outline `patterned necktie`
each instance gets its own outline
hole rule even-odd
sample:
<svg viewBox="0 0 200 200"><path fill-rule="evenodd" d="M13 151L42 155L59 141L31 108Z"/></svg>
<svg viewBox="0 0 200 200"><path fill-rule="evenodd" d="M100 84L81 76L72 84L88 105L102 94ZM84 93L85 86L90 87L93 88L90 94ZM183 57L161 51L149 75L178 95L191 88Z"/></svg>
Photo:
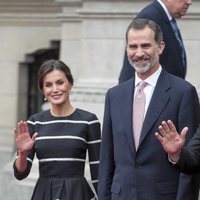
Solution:
<svg viewBox="0 0 200 200"><path fill-rule="evenodd" d="M136 151L138 149L139 141L142 127L144 118L145 109L146 97L143 90L147 83L143 81L142 80L139 84L137 91L135 95L135 96L133 104L133 133L135 144Z"/></svg>
<svg viewBox="0 0 200 200"><path fill-rule="evenodd" d="M184 46L183 42L181 38L180 32L175 19L173 18L172 17L171 24L175 34L181 50L181 54L183 66L186 67L186 55Z"/></svg>

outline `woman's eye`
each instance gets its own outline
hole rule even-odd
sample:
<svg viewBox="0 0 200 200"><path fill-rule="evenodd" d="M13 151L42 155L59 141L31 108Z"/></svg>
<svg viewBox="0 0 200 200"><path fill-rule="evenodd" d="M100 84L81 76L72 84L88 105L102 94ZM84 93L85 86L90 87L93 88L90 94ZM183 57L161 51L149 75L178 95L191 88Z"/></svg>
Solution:
<svg viewBox="0 0 200 200"><path fill-rule="evenodd" d="M43 86L47 87L51 87L51 84L46 84Z"/></svg>
<svg viewBox="0 0 200 200"><path fill-rule="evenodd" d="M57 81L59 82L56 84L61 85L65 82L63 81Z"/></svg>

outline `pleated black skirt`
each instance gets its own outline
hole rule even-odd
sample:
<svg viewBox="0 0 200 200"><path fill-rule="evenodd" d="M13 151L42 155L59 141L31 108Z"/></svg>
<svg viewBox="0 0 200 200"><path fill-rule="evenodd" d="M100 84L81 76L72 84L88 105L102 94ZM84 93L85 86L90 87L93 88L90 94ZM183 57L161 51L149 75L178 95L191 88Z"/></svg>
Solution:
<svg viewBox="0 0 200 200"><path fill-rule="evenodd" d="M62 178L48 178L40 177L37 182L33 192L32 199L30 200L91 200L96 199L95 196L94 192L93 192L85 178L85 177Z"/></svg>

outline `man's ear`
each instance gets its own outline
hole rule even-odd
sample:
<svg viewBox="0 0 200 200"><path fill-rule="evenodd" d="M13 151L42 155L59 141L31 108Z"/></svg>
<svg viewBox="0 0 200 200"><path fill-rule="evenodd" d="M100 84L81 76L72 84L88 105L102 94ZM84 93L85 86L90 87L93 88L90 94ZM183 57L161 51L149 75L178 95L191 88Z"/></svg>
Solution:
<svg viewBox="0 0 200 200"><path fill-rule="evenodd" d="M159 45L159 50L158 51L159 55L162 54L163 51L165 47L165 45L164 41L161 41Z"/></svg>
<svg viewBox="0 0 200 200"><path fill-rule="evenodd" d="M126 42L125 47L126 52L127 51L128 45Z"/></svg>

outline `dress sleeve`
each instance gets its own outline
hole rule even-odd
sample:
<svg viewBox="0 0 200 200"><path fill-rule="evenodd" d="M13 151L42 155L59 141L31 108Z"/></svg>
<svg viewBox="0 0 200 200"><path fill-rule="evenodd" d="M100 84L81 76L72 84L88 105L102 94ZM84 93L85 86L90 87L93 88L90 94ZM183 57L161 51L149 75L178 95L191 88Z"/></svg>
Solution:
<svg viewBox="0 0 200 200"><path fill-rule="evenodd" d="M91 122L90 120L88 135L88 151L89 159L90 171L92 183L95 189L95 190L97 194L98 179L99 161L100 148L101 138L101 132L100 123L96 116L97 115L93 115L93 118Z"/></svg>
<svg viewBox="0 0 200 200"><path fill-rule="evenodd" d="M26 170L22 173L17 170L16 165L15 163L18 156L18 152L16 158L13 164L14 174L15 178L19 180L21 180L25 178L29 175L32 165L35 153L35 148L33 145L33 147L29 154L28 153L27 162L27 166ZM32 136L35 132L34 124L31 118L27 121L29 130L31 136L32 138Z"/></svg>

